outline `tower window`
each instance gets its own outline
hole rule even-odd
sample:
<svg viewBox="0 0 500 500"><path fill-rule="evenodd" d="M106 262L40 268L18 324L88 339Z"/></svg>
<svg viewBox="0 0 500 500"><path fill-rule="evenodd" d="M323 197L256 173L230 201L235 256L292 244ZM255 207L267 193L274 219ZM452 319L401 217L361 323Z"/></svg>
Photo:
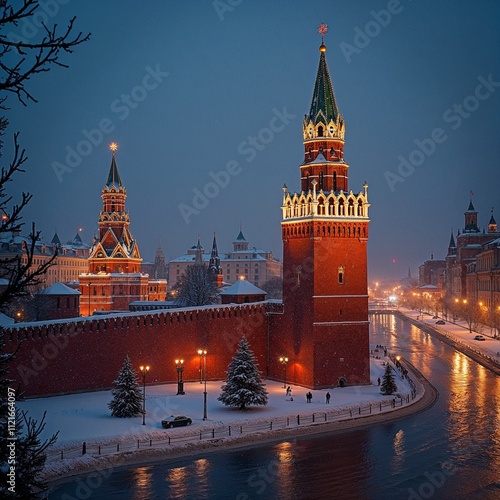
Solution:
<svg viewBox="0 0 500 500"><path fill-rule="evenodd" d="M322 190L323 188L323 179L324 175L322 171L319 174L319 189Z"/></svg>
<svg viewBox="0 0 500 500"><path fill-rule="evenodd" d="M333 174L333 191L337 191L337 174L335 171Z"/></svg>
<svg viewBox="0 0 500 500"><path fill-rule="evenodd" d="M343 266L339 266L338 269L338 282L339 284L343 284L344 282L344 272L345 270Z"/></svg>
<svg viewBox="0 0 500 500"><path fill-rule="evenodd" d="M319 137L323 137L324 131L323 126L319 126L318 129L318 135Z"/></svg>

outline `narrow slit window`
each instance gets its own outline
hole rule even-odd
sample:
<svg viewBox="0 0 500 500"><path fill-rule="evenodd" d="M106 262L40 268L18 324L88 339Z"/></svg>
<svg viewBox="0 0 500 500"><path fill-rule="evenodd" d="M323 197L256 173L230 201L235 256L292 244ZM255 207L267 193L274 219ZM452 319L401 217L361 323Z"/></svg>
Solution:
<svg viewBox="0 0 500 500"><path fill-rule="evenodd" d="M343 284L344 282L344 273L345 271L343 266L339 266L338 269L338 282L339 284Z"/></svg>

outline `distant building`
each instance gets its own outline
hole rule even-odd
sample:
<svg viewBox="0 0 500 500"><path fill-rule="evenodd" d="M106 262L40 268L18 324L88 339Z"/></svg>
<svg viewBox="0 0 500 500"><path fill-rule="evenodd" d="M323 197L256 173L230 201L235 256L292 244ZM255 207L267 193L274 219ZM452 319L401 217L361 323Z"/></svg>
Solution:
<svg viewBox="0 0 500 500"><path fill-rule="evenodd" d="M446 259L445 287L446 295L450 298L470 298L475 300L478 276L476 272L477 256L482 253L487 245L500 237L495 220L492 213L487 230L478 228L478 213L475 209L471 198L467 211L464 213L465 221L464 228L457 233L456 244L452 234L450 238L450 242ZM487 259L481 263L486 268L481 271L483 275L494 271L495 264L491 259Z"/></svg>
<svg viewBox="0 0 500 500"><path fill-rule="evenodd" d="M428 285L432 285L436 287L441 288L442 282L442 278L445 272L446 268L446 260L435 260L431 254L431 259L423 263L419 268L419 287Z"/></svg>
<svg viewBox="0 0 500 500"><path fill-rule="evenodd" d="M95 311L128 310L130 302L137 301L158 300L166 300L166 280L157 280L151 281L148 274L141 272L141 258L138 245L130 231L130 217L125 208L126 190L122 183L117 167L114 147L112 155L112 159L106 183L102 191L103 208L100 213L99 222L99 234L95 239L91 248L88 261L88 272L79 276L81 297L80 310L81 315L90 315Z"/></svg>
<svg viewBox="0 0 500 500"><path fill-rule="evenodd" d="M45 275L43 283L34 292L59 282L65 283L73 281L77 281L80 274L88 271L88 259L90 246L82 241L79 233L65 244L62 244L56 231L50 243L42 241L37 242L34 249L33 262L33 268L37 267L44 264L50 260L57 251L57 256ZM18 257L23 265L27 264L26 246L31 243L28 237L21 235L20 231L16 231L0 238L0 261L11 261Z"/></svg>
<svg viewBox="0 0 500 500"><path fill-rule="evenodd" d="M272 252L255 248L249 248L249 244L241 230L233 243L233 250L219 256L219 263L212 259L218 269L217 273L221 276L224 283L232 284L242 277L257 286L261 286L271 279L282 276L282 263L275 259ZM185 254L169 261L169 269L170 289L176 284L189 265L195 264L196 257L208 266L211 264L212 253L206 253L198 240L198 245L192 246Z"/></svg>
<svg viewBox="0 0 500 500"><path fill-rule="evenodd" d="M35 320L38 321L67 318L79 317L80 297L80 292L62 283L58 282L38 292L35 298L34 305L34 310Z"/></svg>

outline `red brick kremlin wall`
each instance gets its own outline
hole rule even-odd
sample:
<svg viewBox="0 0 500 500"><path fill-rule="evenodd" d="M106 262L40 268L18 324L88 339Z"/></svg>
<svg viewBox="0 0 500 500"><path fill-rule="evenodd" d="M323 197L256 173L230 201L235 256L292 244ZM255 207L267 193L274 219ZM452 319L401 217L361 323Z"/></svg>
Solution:
<svg viewBox="0 0 500 500"><path fill-rule="evenodd" d="M272 313L280 313L282 305L269 303L252 303L254 304L209 306L160 312L126 313L101 318L97 316L21 325L4 330L5 350L12 353L21 342L15 359L10 366L9 378L15 379L26 396L55 394L110 388L128 354L136 371L141 364L147 364L151 366L146 383L161 383L177 381L175 359L181 358L185 360L183 377L185 381L200 380L200 359L197 352L200 347L207 350L207 379L225 379L227 367L235 353L236 347L243 334L247 338L264 375L268 372L269 356L269 322L273 319Z"/></svg>

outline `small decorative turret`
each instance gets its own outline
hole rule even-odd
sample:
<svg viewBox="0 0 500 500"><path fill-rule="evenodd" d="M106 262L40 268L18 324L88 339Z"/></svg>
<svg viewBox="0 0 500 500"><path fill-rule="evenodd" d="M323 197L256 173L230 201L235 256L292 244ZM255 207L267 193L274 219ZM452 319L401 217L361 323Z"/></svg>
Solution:
<svg viewBox="0 0 500 500"><path fill-rule="evenodd" d="M238 251L247 251L248 249L249 244L242 232L242 229L240 225L240 230L238 235L236 239L233 243L233 249L235 252Z"/></svg>
<svg viewBox="0 0 500 500"><path fill-rule="evenodd" d="M493 215L493 207L491 210L491 215L490 220L488 226L488 233L497 233L498 231L498 227L495 219Z"/></svg>
<svg viewBox="0 0 500 500"><path fill-rule="evenodd" d="M195 253L195 260L194 264L199 266L203 265L203 248L201 244L200 238L198 235L198 238Z"/></svg>
<svg viewBox="0 0 500 500"><path fill-rule="evenodd" d="M447 256L452 256L456 255L456 252L457 248L455 242L454 236L453 234L453 230L451 230L450 239Z"/></svg>
<svg viewBox="0 0 500 500"><path fill-rule="evenodd" d="M470 201L469 206L467 210L464 214L465 218L465 223L464 232L469 233L479 233L480 231L477 225L478 213L475 209L471 197ZM472 191L471 194L472 197Z"/></svg>
<svg viewBox="0 0 500 500"><path fill-rule="evenodd" d="M223 280L223 272L222 268L220 264L220 258L218 252L215 231L213 237L213 242L210 260L209 263L209 270L214 278L216 282L216 286L218 287L222 286Z"/></svg>

